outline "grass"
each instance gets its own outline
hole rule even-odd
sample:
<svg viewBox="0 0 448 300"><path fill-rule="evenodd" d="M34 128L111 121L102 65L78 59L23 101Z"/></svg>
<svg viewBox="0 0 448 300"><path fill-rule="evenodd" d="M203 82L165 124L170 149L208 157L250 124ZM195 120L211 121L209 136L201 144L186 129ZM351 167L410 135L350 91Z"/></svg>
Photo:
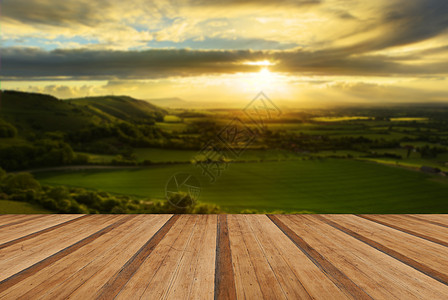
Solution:
<svg viewBox="0 0 448 300"><path fill-rule="evenodd" d="M42 208L28 203L16 201L2 200L0 200L0 214L48 214L53 213L50 211Z"/></svg>
<svg viewBox="0 0 448 300"><path fill-rule="evenodd" d="M358 116L346 116L342 117L318 117L312 118L312 120L320 122L340 122L344 121L363 120L370 120L374 119L372 117Z"/></svg>
<svg viewBox="0 0 448 300"><path fill-rule="evenodd" d="M138 148L133 151L137 157L138 161L151 160L149 161L159 163L162 162L189 162L198 151L190 150L161 149L159 148Z"/></svg>
<svg viewBox="0 0 448 300"><path fill-rule="evenodd" d="M137 157L138 161L149 160L156 163L169 162L190 162L199 152L199 150L179 150L171 149L149 148L139 148L134 150L134 152ZM250 161L273 160L297 160L300 156L290 151L284 150L268 149L270 150L247 150L238 158L235 160L242 161Z"/></svg>
<svg viewBox="0 0 448 300"><path fill-rule="evenodd" d="M183 132L187 127L188 126L184 123L175 123L161 122L157 122L156 125L158 127L164 131L171 133L175 131L178 132Z"/></svg>
<svg viewBox="0 0 448 300"><path fill-rule="evenodd" d="M177 116L173 115L167 115L165 116L164 117L164 122L169 123L181 123L182 121L182 119Z"/></svg>
<svg viewBox="0 0 448 300"><path fill-rule="evenodd" d="M220 205L227 212L238 212L244 209L256 209L263 213L281 210L288 212L301 211L309 211L317 213L448 213L448 206L445 201L448 190L448 180L441 177L434 181L434 176L415 171L363 161L335 159L255 163L236 163L229 166L215 184L210 184L205 176L201 175L198 168L190 165L161 165L138 169L72 171L66 172L38 173L37 177L43 184L76 186L107 191L120 194L129 194L142 197L163 198L165 185L168 179L177 172L189 172L201 179L202 187L201 201Z"/></svg>
<svg viewBox="0 0 448 300"><path fill-rule="evenodd" d="M398 117L396 118L390 118L390 121L395 122L408 122L417 121L415 122L422 121L428 121L428 118L416 117L412 118L408 117Z"/></svg>

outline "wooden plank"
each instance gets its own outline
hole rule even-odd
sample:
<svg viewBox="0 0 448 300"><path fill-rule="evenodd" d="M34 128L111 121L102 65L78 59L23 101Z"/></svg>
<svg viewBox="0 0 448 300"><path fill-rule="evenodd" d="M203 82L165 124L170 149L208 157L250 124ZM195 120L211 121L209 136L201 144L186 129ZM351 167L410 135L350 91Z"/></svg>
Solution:
<svg viewBox="0 0 448 300"><path fill-rule="evenodd" d="M0 214L0 229L2 225L7 224L14 221L11 221L15 218L19 218L21 216L28 216L26 215L18 215L4 214Z"/></svg>
<svg viewBox="0 0 448 300"><path fill-rule="evenodd" d="M43 219L38 222L32 222L28 224L29 222L8 227L7 231L0 231L0 249L22 242L28 239L33 238L61 227L72 223L80 220L88 216L86 215L51 215Z"/></svg>
<svg viewBox="0 0 448 300"><path fill-rule="evenodd" d="M195 215L183 215L175 225L155 249L152 256L147 259L124 287L116 299L129 299L135 297L140 297L144 299L165 299L170 289L170 286L176 275L175 269L178 269L187 250L186 250L195 232L195 227L199 220Z"/></svg>
<svg viewBox="0 0 448 300"><path fill-rule="evenodd" d="M154 235L154 236L145 243L126 263L111 277L107 283L103 285L94 298L103 299L108 299L115 298L117 295L141 267L141 266L154 251L166 235L170 233L172 227L175 226L180 217L179 215L173 215ZM142 281L146 283L146 280Z"/></svg>
<svg viewBox="0 0 448 300"><path fill-rule="evenodd" d="M327 215L325 216L320 216L325 222L338 229L395 258L445 284L448 284L448 248L442 246L419 238L400 231L392 230L386 226L361 219L351 215Z"/></svg>
<svg viewBox="0 0 448 300"><path fill-rule="evenodd" d="M323 256L306 241L296 233L301 228L297 228L296 224L291 223L287 224L284 221L292 220L295 216L290 219L286 219L281 216L269 215L269 217L294 243L317 267L324 272L325 275L346 295L356 299L372 299L369 295L342 272Z"/></svg>
<svg viewBox="0 0 448 300"><path fill-rule="evenodd" d="M320 220L318 216L306 215L278 216L286 225L344 274L369 295L374 298L385 299L397 298L404 299L445 299L448 292L447 286L409 266L341 231Z"/></svg>
<svg viewBox="0 0 448 300"><path fill-rule="evenodd" d="M214 299L236 299L236 293L232 260L230 245L229 234L227 219L227 215L218 215L217 231L216 250L215 277L215 283Z"/></svg>
<svg viewBox="0 0 448 300"><path fill-rule="evenodd" d="M122 217L115 218L115 222L104 228L90 235L66 248L60 251L55 253L23 270L5 279L0 282L0 293L1 293L13 286L38 272L43 269L54 263L60 259L72 253L110 231L121 225L132 216Z"/></svg>
<svg viewBox="0 0 448 300"><path fill-rule="evenodd" d="M49 215L2 215L0 221L0 230L2 230L6 227L12 226L18 224L29 221L34 220L48 216Z"/></svg>
<svg viewBox="0 0 448 300"><path fill-rule="evenodd" d="M122 225L107 233L99 237L90 243L80 248L37 272L8 289L4 292L0 294L0 298L4 298L17 299L21 297L26 298L39 298L53 289L57 288L64 280L73 275L78 274L79 271L85 269L86 266L94 261L96 257L106 252L108 248L121 241L120 238L125 230L131 230L133 226L137 226L138 218L133 218ZM69 285L63 287L67 290L70 289ZM84 274L80 274L82 279Z"/></svg>
<svg viewBox="0 0 448 300"><path fill-rule="evenodd" d="M98 262L92 263L89 267L90 270L95 271L95 274L91 277L72 293L69 298L82 299L88 298L93 294L100 295L101 290L114 275L121 270L132 257L137 253L142 253L138 251L148 243L154 244L159 237L155 236L158 232L161 236L162 227L165 226L172 216L173 215L155 215L151 217L155 220L150 224L145 224L142 226L143 232L140 233L137 231L130 241L125 241L126 244L111 251L104 255ZM83 276L81 279L77 279L78 281L82 281ZM71 279L67 282L71 283ZM65 283L61 286L64 287Z"/></svg>
<svg viewBox="0 0 448 300"><path fill-rule="evenodd" d="M171 279L170 288L163 298L170 299L214 299L214 275L216 247L217 227L217 217L204 215L202 216L196 216L197 222L194 228L194 231L180 262ZM143 294L144 298L151 298L151 293Z"/></svg>
<svg viewBox="0 0 448 300"><path fill-rule="evenodd" d="M300 250L297 247L280 229L264 215L246 215L245 219L256 239L256 242L263 252L266 259L280 284L287 299L302 299L317 298L328 299L332 298L343 299L349 298Z"/></svg>
<svg viewBox="0 0 448 300"><path fill-rule="evenodd" d="M443 214L445 215L439 214L418 214L416 215L407 215L410 217L425 221L430 223L444 227L448 227L448 214Z"/></svg>
<svg viewBox="0 0 448 300"><path fill-rule="evenodd" d="M123 216L104 215L87 218L52 231L0 250L0 280L3 280L23 270L32 266L37 263L58 253L78 242L88 237L102 229L124 218Z"/></svg>
<svg viewBox="0 0 448 300"><path fill-rule="evenodd" d="M238 299L263 299L262 289L260 285L249 253L245 243L243 233L236 216L228 216L228 221L230 242L233 266L234 270L236 292ZM279 297L283 296L282 292Z"/></svg>
<svg viewBox="0 0 448 300"><path fill-rule="evenodd" d="M139 215L112 231L97 239L88 245L80 249L76 252L37 274L27 282L17 287L18 291L22 290L23 298L66 299L72 298L83 299L89 298L94 294L137 252L166 222L170 216L165 215L151 216ZM23 295L23 290L29 291ZM42 278L48 278L42 282Z"/></svg>
<svg viewBox="0 0 448 300"><path fill-rule="evenodd" d="M448 228L441 227L433 224L429 224L426 222L413 219L405 216L397 215L359 215L359 217L390 227L397 230L402 231L407 233L438 244L448 247Z"/></svg>

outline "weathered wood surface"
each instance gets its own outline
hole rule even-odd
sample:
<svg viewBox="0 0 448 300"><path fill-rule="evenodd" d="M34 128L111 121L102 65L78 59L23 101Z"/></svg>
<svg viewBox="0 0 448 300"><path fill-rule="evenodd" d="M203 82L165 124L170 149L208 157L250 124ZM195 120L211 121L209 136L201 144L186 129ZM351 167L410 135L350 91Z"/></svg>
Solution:
<svg viewBox="0 0 448 300"><path fill-rule="evenodd" d="M448 215L47 215L0 215L0 299L313 299L448 299Z"/></svg>

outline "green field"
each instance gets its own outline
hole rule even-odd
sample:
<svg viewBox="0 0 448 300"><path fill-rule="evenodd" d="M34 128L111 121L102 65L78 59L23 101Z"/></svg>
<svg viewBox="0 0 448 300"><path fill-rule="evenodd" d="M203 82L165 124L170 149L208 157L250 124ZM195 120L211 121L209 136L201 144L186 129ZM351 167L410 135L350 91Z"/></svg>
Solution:
<svg viewBox="0 0 448 300"><path fill-rule="evenodd" d="M358 116L346 116L342 117L317 117L313 118L314 121L323 122L337 122L348 121L365 120L369 120L373 119L372 117Z"/></svg>
<svg viewBox="0 0 448 300"><path fill-rule="evenodd" d="M199 154L199 150L179 150L171 149L149 148L136 148L134 151L138 161L148 160L155 163L170 162L189 162ZM269 149L270 150L247 150L243 152L241 156L234 159L241 161L249 161L272 160L284 160L297 159L298 155L290 151Z"/></svg>
<svg viewBox="0 0 448 300"><path fill-rule="evenodd" d="M201 175L199 169L191 165L161 165L137 169L95 170L39 173L35 175L43 184L75 186L149 198L163 198L166 181L176 172L188 172L196 175L202 182L201 201L220 205L227 212L238 212L244 209L256 209L261 212L272 212L280 209L287 212L302 211L309 211L317 213L448 213L448 205L445 198L448 193L448 180L442 177L428 175L421 172L367 162L351 160L327 159L323 160L313 160L257 163L235 163L230 165L214 184L207 183L207 178Z"/></svg>
<svg viewBox="0 0 448 300"><path fill-rule="evenodd" d="M25 202L12 201L6 200L0 200L0 214L46 214L53 213L50 211L42 208Z"/></svg>

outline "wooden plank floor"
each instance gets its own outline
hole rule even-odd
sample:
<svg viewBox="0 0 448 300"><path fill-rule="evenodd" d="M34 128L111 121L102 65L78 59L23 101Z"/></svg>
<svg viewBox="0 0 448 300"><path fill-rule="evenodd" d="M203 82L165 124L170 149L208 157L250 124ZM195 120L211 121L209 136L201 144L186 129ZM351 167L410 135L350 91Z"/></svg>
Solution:
<svg viewBox="0 0 448 300"><path fill-rule="evenodd" d="M448 299L448 215L0 215L0 299L312 299Z"/></svg>

